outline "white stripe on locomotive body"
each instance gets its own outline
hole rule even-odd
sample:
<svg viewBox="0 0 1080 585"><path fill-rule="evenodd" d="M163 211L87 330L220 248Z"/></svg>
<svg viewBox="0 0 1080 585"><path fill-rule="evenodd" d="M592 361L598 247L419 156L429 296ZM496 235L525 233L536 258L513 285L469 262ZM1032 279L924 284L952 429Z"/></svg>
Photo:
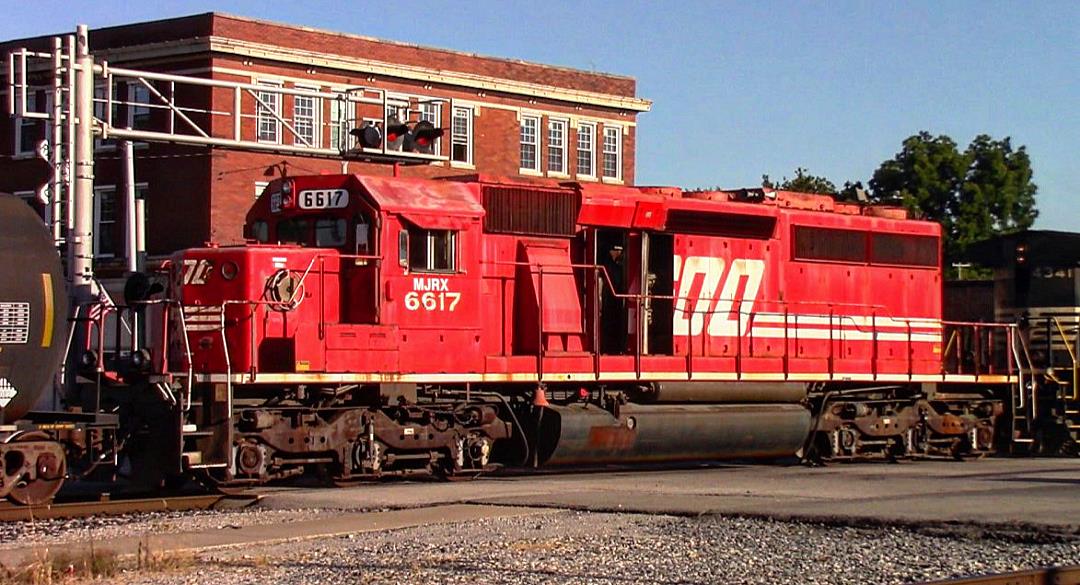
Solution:
<svg viewBox="0 0 1080 585"><path fill-rule="evenodd" d="M904 318L887 315L858 315L791 312L785 313L773 311L754 313L766 267L764 260L741 258L732 260L728 269L726 259L715 257L674 255L674 271L676 281L672 331L675 337L698 337L705 332L710 337L725 338L748 337L859 341L866 340L930 343L941 343L941 320L929 318ZM690 297L699 281L700 287L695 298ZM739 284L745 277L746 286L740 291Z"/></svg>

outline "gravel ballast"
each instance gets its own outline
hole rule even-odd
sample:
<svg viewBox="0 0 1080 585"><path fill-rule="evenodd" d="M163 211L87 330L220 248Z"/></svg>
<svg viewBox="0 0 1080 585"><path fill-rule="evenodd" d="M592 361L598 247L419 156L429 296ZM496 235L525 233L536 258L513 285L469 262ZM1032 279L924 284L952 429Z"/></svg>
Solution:
<svg viewBox="0 0 1080 585"><path fill-rule="evenodd" d="M932 536L897 527L839 527L813 523L711 516L693 517L565 511L553 511L531 515L353 534L349 536L204 552L188 567L172 573L120 574L100 583L171 585L189 583L294 585L324 583L573 583L577 584L806 583L817 584L908 583L1053 565L1080 565L1080 541L1063 539L1038 544L988 538Z"/></svg>

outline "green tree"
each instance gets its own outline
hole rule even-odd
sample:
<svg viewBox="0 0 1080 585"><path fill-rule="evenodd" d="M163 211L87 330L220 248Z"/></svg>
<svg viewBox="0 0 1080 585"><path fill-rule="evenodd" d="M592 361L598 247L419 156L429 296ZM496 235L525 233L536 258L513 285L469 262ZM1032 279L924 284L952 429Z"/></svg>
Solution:
<svg viewBox="0 0 1080 585"><path fill-rule="evenodd" d="M785 176L779 183L774 182L767 174L762 176L762 184L763 188L771 188L807 193L835 195L839 192L834 183L827 178L813 175L806 169L802 167L798 167L795 172L795 177L790 179Z"/></svg>
<svg viewBox="0 0 1080 585"><path fill-rule="evenodd" d="M785 178L780 187L781 189L806 193L810 193L832 195L836 195L838 191L834 183L826 178L813 175L806 169L802 167L798 167L795 172L795 177L791 179Z"/></svg>
<svg viewBox="0 0 1080 585"><path fill-rule="evenodd" d="M1010 139L997 140L985 135L977 136L962 153L954 140L945 135L933 136L926 131L905 139L900 153L880 165L870 181L871 199L876 202L900 204L921 217L939 222L944 226L946 258L954 258L972 243L994 235L1029 228L1036 217L1035 198L1037 187L1033 182L1029 158L1024 147L1013 149Z"/></svg>

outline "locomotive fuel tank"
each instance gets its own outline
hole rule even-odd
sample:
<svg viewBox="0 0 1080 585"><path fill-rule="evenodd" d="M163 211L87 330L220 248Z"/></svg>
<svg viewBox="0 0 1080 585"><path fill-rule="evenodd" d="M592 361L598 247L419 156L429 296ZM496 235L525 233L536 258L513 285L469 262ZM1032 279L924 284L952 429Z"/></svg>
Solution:
<svg viewBox="0 0 1080 585"><path fill-rule="evenodd" d="M544 406L539 416L537 463L541 465L567 465L707 460L746 458L784 457L796 454L811 429L810 411L798 404L668 404L652 405L626 404L619 407L616 414L592 404L573 404L564 406Z"/></svg>
<svg viewBox="0 0 1080 585"><path fill-rule="evenodd" d="M67 337L68 304L61 264L52 240L41 219L22 199L0 193L0 424L10 423L24 416L37 402L48 387L62 359Z"/></svg>

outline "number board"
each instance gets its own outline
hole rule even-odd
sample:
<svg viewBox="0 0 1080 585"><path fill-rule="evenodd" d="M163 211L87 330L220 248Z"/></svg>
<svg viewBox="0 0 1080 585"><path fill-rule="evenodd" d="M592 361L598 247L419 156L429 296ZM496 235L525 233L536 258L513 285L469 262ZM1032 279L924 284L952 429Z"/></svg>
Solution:
<svg viewBox="0 0 1080 585"><path fill-rule="evenodd" d="M343 189L316 189L300 191L298 198L298 206L302 209L335 209L347 207L349 202L349 194L347 190Z"/></svg>

